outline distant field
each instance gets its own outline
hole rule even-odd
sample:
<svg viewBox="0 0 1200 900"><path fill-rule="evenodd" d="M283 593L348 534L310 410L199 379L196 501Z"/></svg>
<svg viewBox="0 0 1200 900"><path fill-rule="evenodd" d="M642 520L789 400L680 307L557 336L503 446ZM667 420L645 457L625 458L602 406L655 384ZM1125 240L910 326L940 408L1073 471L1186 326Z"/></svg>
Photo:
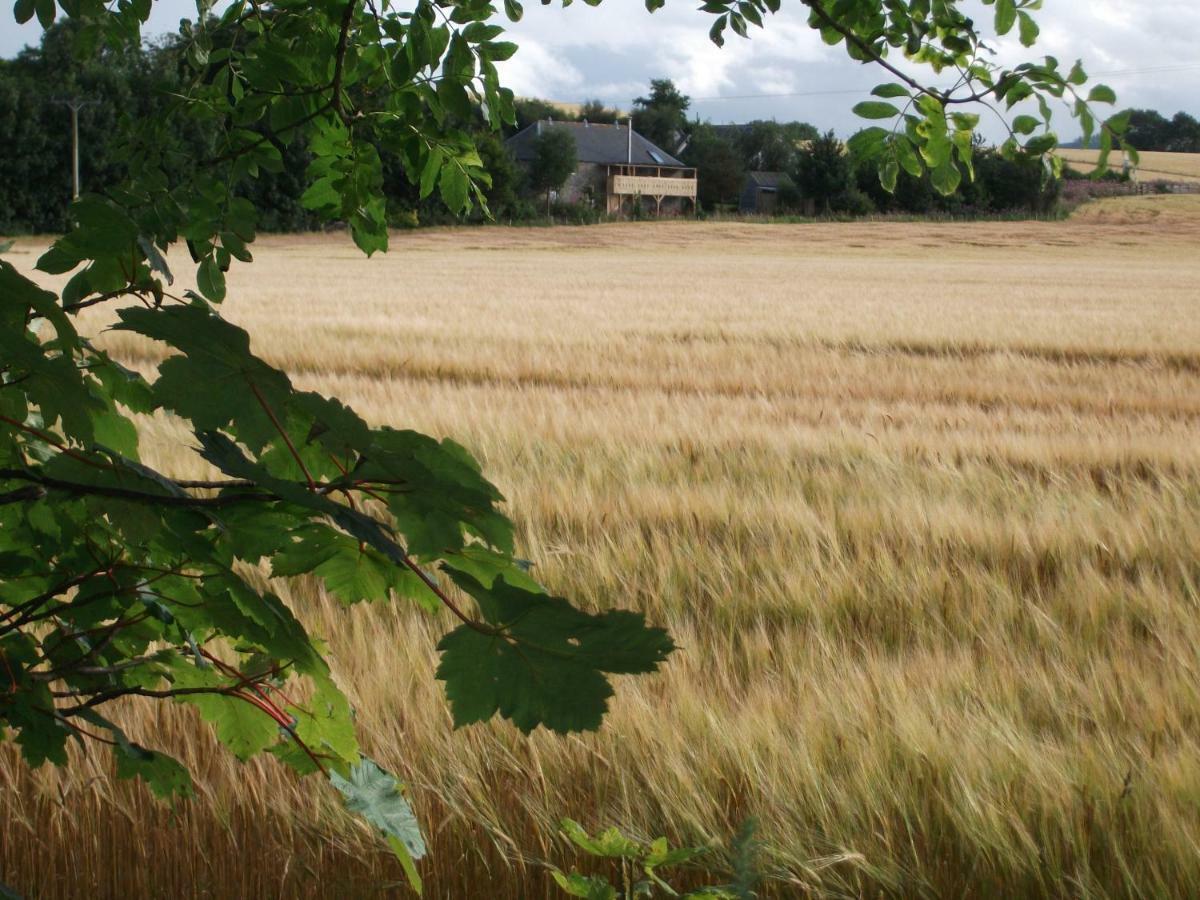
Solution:
<svg viewBox="0 0 1200 900"><path fill-rule="evenodd" d="M547 586L589 604L637 607L673 631L682 650L658 677L622 680L603 732L581 738L523 737L503 725L455 732L433 675L435 637L450 626L402 605L344 610L306 580L283 587L313 629L327 636L372 753L407 776L432 849L423 869L430 898L553 898L538 860L572 861L553 826L561 816L692 841L726 840L748 816L758 819L771 897L1198 897L1200 889L1200 196L1102 201L1063 223L743 225L693 223L432 231L396 235L391 254L366 261L343 235L264 238L255 264L232 272L227 315L252 330L258 350L309 386L338 393L372 419L453 436L476 451L509 498L523 552ZM78 755L70 772L28 771L0 744L0 880L38 897L373 897L402 876L372 839L268 760L237 766L180 710L148 705L125 710L130 732L191 762L201 795L172 814L135 785L111 783L106 755ZM179 471L181 431L161 421L152 461ZM135 366L156 362L130 335L109 334L104 341ZM16 259L30 266L38 247L18 244Z"/></svg>
<svg viewBox="0 0 1200 900"><path fill-rule="evenodd" d="M1200 154L1186 153L1169 153L1144 151L1139 153L1140 163L1138 170L1140 180L1145 181L1159 180L1185 182L1200 182ZM1075 167L1086 173L1095 168L1099 153L1095 150L1069 149L1061 149L1055 152ZM1120 171L1125 157L1118 151L1114 151L1109 160L1110 168Z"/></svg>

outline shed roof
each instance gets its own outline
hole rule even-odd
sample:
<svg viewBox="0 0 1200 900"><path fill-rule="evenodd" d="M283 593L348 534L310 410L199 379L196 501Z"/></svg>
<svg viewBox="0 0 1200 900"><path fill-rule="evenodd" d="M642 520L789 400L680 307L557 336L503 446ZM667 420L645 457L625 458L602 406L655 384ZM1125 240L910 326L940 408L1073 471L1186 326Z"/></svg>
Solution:
<svg viewBox="0 0 1200 900"><path fill-rule="evenodd" d="M629 158L630 130L628 126L540 120L507 139L506 144L517 160L530 161L535 156L534 143L545 128L566 129L575 139L577 160L581 162L608 164L627 164L684 168L683 163L636 132L632 133L632 159Z"/></svg>
<svg viewBox="0 0 1200 900"><path fill-rule="evenodd" d="M748 178L755 187L773 190L778 189L781 181L785 177L785 173L779 172L769 172L753 171L748 173Z"/></svg>

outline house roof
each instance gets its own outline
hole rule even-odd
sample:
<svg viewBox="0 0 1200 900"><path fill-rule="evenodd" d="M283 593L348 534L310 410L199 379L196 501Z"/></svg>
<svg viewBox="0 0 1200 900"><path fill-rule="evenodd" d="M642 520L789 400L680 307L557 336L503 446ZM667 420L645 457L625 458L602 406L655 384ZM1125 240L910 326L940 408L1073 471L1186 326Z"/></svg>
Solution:
<svg viewBox="0 0 1200 900"><path fill-rule="evenodd" d="M528 161L535 157L535 141L545 128L566 129L575 139L577 160L581 162L608 164L627 164L684 168L683 163L636 132L632 133L632 159L629 158L630 140L630 128L621 124L606 125L577 122L560 122L543 120L531 125L506 140L506 144L517 160Z"/></svg>
<svg viewBox="0 0 1200 900"><path fill-rule="evenodd" d="M773 190L778 189L781 181L785 176L785 173L779 172L761 172L752 171L747 174L749 180L755 187Z"/></svg>

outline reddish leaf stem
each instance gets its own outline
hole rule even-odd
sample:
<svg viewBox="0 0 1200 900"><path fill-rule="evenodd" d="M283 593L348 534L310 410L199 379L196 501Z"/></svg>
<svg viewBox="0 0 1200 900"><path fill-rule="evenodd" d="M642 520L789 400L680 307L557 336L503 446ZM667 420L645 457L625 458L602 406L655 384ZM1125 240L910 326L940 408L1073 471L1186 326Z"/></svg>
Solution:
<svg viewBox="0 0 1200 900"><path fill-rule="evenodd" d="M248 381L249 386L255 397L283 439L291 454L303 473L310 489L316 493L317 485L304 463L287 432L253 381Z"/></svg>

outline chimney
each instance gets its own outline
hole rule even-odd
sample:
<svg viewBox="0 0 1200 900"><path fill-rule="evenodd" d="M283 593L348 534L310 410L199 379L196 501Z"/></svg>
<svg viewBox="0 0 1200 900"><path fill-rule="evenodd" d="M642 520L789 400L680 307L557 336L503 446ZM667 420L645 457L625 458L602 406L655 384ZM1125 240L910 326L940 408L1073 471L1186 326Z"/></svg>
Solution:
<svg viewBox="0 0 1200 900"><path fill-rule="evenodd" d="M542 120L539 119L536 124L536 133L539 137L542 133Z"/></svg>
<svg viewBox="0 0 1200 900"><path fill-rule="evenodd" d="M628 126L627 145L627 164L632 164L632 118L630 117L627 121Z"/></svg>

